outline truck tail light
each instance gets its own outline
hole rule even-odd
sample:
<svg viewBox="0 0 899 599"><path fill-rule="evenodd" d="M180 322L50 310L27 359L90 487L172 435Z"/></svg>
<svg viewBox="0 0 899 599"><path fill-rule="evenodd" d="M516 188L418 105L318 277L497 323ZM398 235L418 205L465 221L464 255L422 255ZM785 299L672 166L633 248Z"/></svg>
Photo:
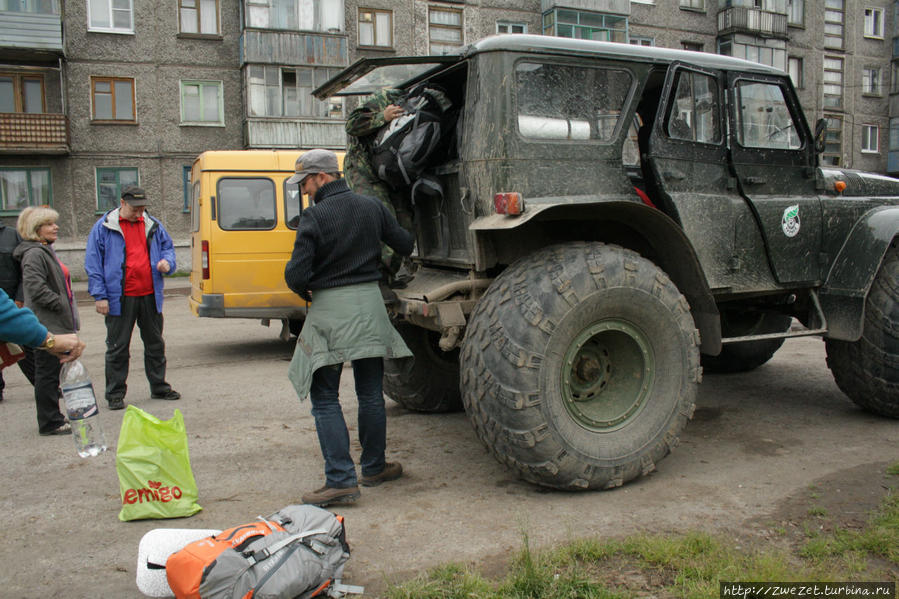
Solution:
<svg viewBox="0 0 899 599"><path fill-rule="evenodd" d="M207 280L210 278L209 261L209 243L206 239L201 242L201 257L202 275L202 279Z"/></svg>
<svg viewBox="0 0 899 599"><path fill-rule="evenodd" d="M520 193L516 192L503 192L494 194L494 201L495 211L497 214L514 215L519 215L525 210L525 203Z"/></svg>

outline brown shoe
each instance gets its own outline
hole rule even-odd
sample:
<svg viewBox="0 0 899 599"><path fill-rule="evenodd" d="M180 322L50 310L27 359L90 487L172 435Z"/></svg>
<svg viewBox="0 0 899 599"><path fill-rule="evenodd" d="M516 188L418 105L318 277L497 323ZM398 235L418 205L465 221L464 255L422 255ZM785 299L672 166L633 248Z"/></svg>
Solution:
<svg viewBox="0 0 899 599"><path fill-rule="evenodd" d="M343 504L355 502L359 498L361 494L358 486L343 488L334 488L325 486L302 496L302 503L322 507L333 504Z"/></svg>
<svg viewBox="0 0 899 599"><path fill-rule="evenodd" d="M361 480L362 485L368 487L378 486L382 483L398 479L402 476L403 470L402 465L397 462L392 463L387 463L383 471L377 475L369 476L363 476Z"/></svg>

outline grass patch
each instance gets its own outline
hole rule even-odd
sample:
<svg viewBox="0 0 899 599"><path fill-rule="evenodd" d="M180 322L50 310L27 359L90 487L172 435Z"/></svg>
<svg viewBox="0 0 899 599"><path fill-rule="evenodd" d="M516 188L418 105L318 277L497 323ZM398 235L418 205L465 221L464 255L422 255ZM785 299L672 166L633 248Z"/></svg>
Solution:
<svg viewBox="0 0 899 599"><path fill-rule="evenodd" d="M689 598L719 596L719 581L828 581L897 580L899 576L899 493L890 492L862 530L821 533L808 526L793 548L769 546L760 547L758 539L744 540L699 532L669 535L638 535L612 541L578 540L556 549L538 553L532 551L528 537L524 533L522 547L502 580L486 580L472 568L457 564L443 566L402 584L388 587L385 596L389 599L625 599L647 596ZM827 513L810 507L808 517L819 519ZM898 463L890 467L889 474L899 474Z"/></svg>

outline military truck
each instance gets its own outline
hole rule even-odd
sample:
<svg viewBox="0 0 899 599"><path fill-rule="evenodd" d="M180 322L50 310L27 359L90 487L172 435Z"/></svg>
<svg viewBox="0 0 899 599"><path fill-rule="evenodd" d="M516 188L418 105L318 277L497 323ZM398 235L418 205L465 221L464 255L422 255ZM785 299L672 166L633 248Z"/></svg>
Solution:
<svg viewBox="0 0 899 599"><path fill-rule="evenodd" d="M416 275L394 303L398 327L416 357L387 363L385 387L389 397L412 410L441 411L464 407L477 434L496 458L530 482L563 489L611 488L649 472L671 451L692 414L703 370L742 371L763 365L789 336L816 335L825 340L828 364L840 389L862 408L887 417L899 417L899 179L820 164L826 130L822 121L811 131L788 76L780 70L722 55L541 36L491 36L465 48L459 55L359 60L315 92L317 96L367 94L384 85L406 89L425 81L446 91L459 111L447 157L429 168L443 192L415 200Z"/></svg>

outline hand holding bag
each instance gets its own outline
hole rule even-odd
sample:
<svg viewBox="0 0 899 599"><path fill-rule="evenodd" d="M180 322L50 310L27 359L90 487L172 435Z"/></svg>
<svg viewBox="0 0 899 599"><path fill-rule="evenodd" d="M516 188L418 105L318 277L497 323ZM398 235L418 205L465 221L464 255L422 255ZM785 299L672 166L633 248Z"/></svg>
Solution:
<svg viewBox="0 0 899 599"><path fill-rule="evenodd" d="M175 409L172 419L163 421L140 409L129 405L123 418L119 436L116 457L116 468L119 479L122 502L122 507L118 517L122 521L141 519L187 517L203 509L197 504L198 492L190 464L186 431L180 410Z"/></svg>

